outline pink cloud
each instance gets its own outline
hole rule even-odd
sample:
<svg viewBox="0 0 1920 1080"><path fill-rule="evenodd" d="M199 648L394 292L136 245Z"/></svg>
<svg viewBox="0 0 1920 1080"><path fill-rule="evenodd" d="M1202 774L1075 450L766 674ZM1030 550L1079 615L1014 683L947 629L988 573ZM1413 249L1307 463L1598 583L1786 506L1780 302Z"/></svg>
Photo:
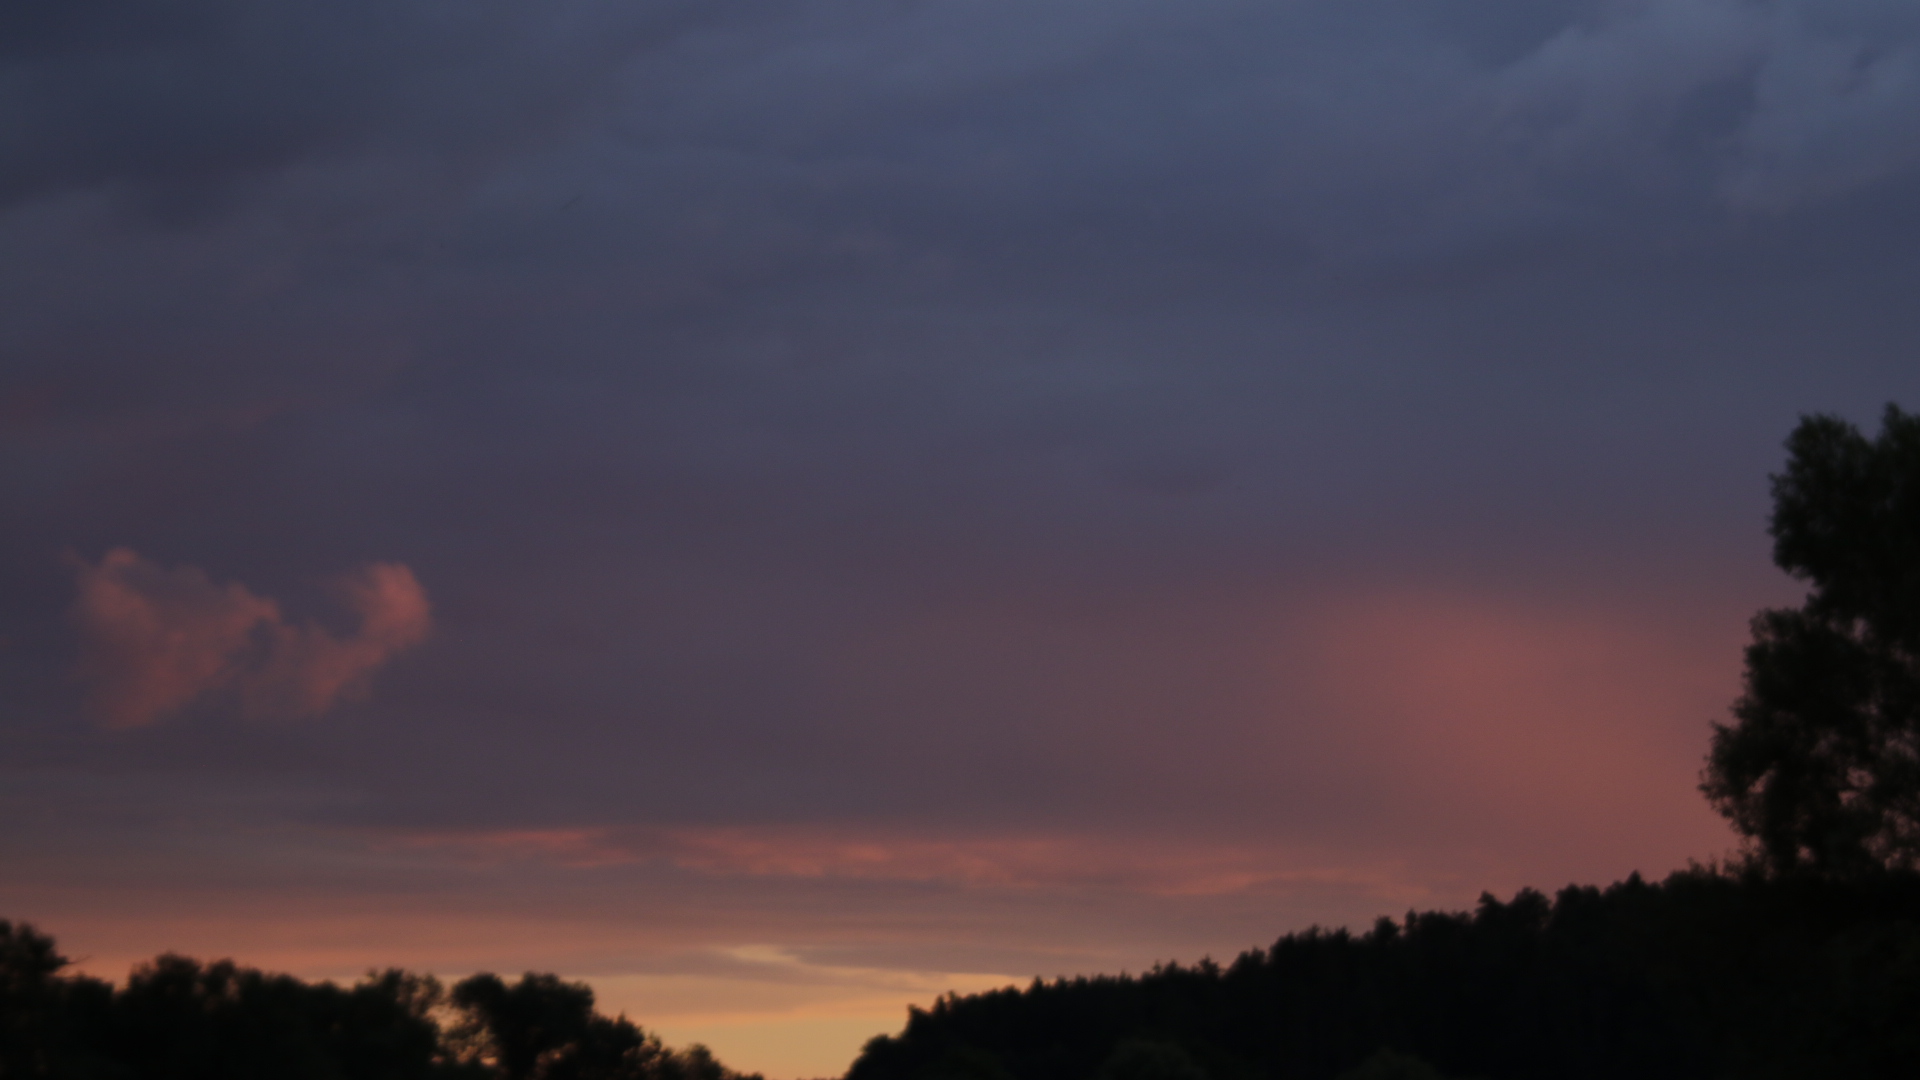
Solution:
<svg viewBox="0 0 1920 1080"><path fill-rule="evenodd" d="M342 638L312 623L297 626L275 620L266 627L269 635L265 657L258 667L243 674L239 682L244 708L251 715L315 716L327 711L337 699L363 692L367 677L395 654L423 640L431 628L430 607L424 591L408 568L398 564L373 564L345 577L339 585L347 606L361 617L359 632Z"/></svg>
<svg viewBox="0 0 1920 1080"><path fill-rule="evenodd" d="M290 624L275 601L236 583L217 584L196 567L164 568L123 547L108 552L98 563L77 562L78 595L72 614L83 640L82 676L89 685L90 709L111 727L124 729L147 725L205 697L227 693L243 714L253 718L317 716L340 700L363 693L369 676L397 653L425 639L432 623L426 594L407 566L376 563L343 577L338 586L346 606L360 617L358 631L341 637L314 623Z"/></svg>
<svg viewBox="0 0 1920 1080"><path fill-rule="evenodd" d="M525 829L405 833L382 840L376 847L393 850L445 852L468 864L483 865L530 861L574 868L586 868L634 863L647 859L647 852L634 843L616 838L610 829L598 827L579 828Z"/></svg>
<svg viewBox="0 0 1920 1080"><path fill-rule="evenodd" d="M667 859L680 868L709 873L774 877L835 878L945 883L965 886L1027 888L1094 886L1160 896L1210 896L1312 885L1392 886L1400 867L1388 865L1353 865L1352 856L1283 845L1254 845L1212 842L1185 837L1108 836L1084 834L933 836L796 827L672 829L663 836Z"/></svg>

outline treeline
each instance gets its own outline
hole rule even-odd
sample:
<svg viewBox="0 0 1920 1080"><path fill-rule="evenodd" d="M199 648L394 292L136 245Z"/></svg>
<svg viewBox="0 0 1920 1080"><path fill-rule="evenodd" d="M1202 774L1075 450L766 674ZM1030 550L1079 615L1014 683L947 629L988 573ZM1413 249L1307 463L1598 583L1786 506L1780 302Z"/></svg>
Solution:
<svg viewBox="0 0 1920 1080"><path fill-rule="evenodd" d="M51 939L30 926L0 920L0 1080L558 1080L756 1080L724 1068L701 1045L673 1051L629 1020L598 1015L590 987L534 973L509 982L489 973L473 976L447 989L431 977L391 969L345 987L167 954L134 970L124 987L64 972L67 964Z"/></svg>
<svg viewBox="0 0 1920 1080"><path fill-rule="evenodd" d="M1605 889L1570 887L1553 898L1525 890L1504 903L1486 895L1473 913L1414 913L1363 932L1307 930L1222 965L1162 966L1142 975L1066 979L942 1001L911 1013L903 1033L870 1041L846 1080L1806 1080L1920 1077L1920 875L1898 872L1844 880L1694 870L1651 884L1636 877ZM484 973L445 987L430 977L388 970L347 987L168 955L136 969L123 987L67 972L52 940L28 926L0 921L0 1080L754 1080L725 1069L701 1046L674 1051L626 1019L599 1015L589 987L534 973L510 981Z"/></svg>
<svg viewBox="0 0 1920 1080"><path fill-rule="evenodd" d="M1920 1077L1920 877L1902 873L1841 882L1696 870L1654 884L1634 878L1606 889L1574 886L1552 898L1527 890L1504 903L1485 895L1473 913L1423 913L1379 922L1366 934L1311 929L1242 955L1230 965L1165 966L1138 977L1073 978L940 1001L928 1011L914 1010L903 1034L871 1040L847 1080L1388 1080L1451 1077L1491 1080L1743 1080Z"/></svg>

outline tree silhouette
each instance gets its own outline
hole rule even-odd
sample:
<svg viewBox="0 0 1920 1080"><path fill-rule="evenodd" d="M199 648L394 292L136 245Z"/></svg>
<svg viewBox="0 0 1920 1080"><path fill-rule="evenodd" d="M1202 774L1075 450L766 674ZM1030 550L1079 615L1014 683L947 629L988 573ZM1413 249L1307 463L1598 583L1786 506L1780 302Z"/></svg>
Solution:
<svg viewBox="0 0 1920 1080"><path fill-rule="evenodd" d="M439 1032L429 1014L440 993L432 979L396 971L373 975L349 988L240 967L228 959L207 963L169 953L137 968L115 1000L109 1043L135 1076L219 1080L271 1076L293 1080L426 1080L446 1075L439 1067Z"/></svg>
<svg viewBox="0 0 1920 1080"><path fill-rule="evenodd" d="M1790 456L1786 471L1773 477L1775 563L1812 587L1801 608L1764 610L1753 621L1753 641L1746 651L1745 692L1733 708L1735 724L1716 725L1701 790L1753 845L1752 853L1767 871L1841 877L1912 868L1920 857L1920 418L1889 404L1876 440L1836 416L1806 416L1787 441Z"/></svg>
<svg viewBox="0 0 1920 1080"><path fill-rule="evenodd" d="M500 1080L758 1080L726 1070L705 1047L696 1044L678 1052L666 1048L657 1035L646 1032L624 1017L609 1018L594 1012L594 993L585 983L566 982L553 975L528 973L511 985L492 973L481 973L456 984L449 998L465 1014L465 1022L450 1035L460 1055L475 1063L490 1065Z"/></svg>
<svg viewBox="0 0 1920 1080"><path fill-rule="evenodd" d="M28 924L0 920L0 1078L59 1078L65 1080L121 1075L103 1054L98 1036L107 1026L112 1004L112 986L100 980L61 974L69 962L56 951L54 941Z"/></svg>
<svg viewBox="0 0 1920 1080"><path fill-rule="evenodd" d="M96 978L70 974L52 939L26 924L0 920L0 1080L433 1080L761 1080L728 1070L699 1044L675 1051L624 1017L609 1018L595 1012L591 988L547 974L528 974L513 984L487 973L464 980L448 995L435 978L394 969L371 973L350 987L267 973L222 960L209 963L169 953L136 967L121 990Z"/></svg>
<svg viewBox="0 0 1920 1080"><path fill-rule="evenodd" d="M48 1051L44 1035L54 1023L60 1006L56 975L68 962L55 951L54 941L25 924L17 925L0 919L0 1076L40 1076Z"/></svg>

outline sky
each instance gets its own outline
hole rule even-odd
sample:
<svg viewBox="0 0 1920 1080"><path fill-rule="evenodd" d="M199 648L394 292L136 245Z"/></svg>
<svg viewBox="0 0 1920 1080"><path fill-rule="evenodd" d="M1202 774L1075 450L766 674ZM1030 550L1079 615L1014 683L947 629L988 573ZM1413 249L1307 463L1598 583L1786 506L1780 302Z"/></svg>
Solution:
<svg viewBox="0 0 1920 1080"><path fill-rule="evenodd" d="M1737 694L1748 618L1802 593L1770 564L1768 480L1800 415L1833 412L1871 428L1885 403L1920 404L1920 8L1889 0L17 0L0 8L0 916L36 923L87 971L113 978L166 949L329 979L394 965L439 973L550 971L592 982L604 1008L777 1080L840 1074L863 1043L943 992L1237 954L1295 930L1682 868L1737 843L1695 790L1711 727Z"/></svg>

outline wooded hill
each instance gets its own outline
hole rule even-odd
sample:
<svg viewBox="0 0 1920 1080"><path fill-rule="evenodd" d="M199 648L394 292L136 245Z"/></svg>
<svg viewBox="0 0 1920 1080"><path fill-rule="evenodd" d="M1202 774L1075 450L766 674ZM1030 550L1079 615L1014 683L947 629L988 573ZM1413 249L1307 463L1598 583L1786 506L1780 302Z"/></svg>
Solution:
<svg viewBox="0 0 1920 1080"><path fill-rule="evenodd" d="M847 1080L1424 1080L1440 1077L1494 1080L1877 1080L1920 1076L1920 875L1898 872L1849 881L1694 870L1654 884L1634 878L1606 889L1568 888L1552 899L1528 890L1503 903L1487 896L1473 913L1415 913L1364 932L1306 930L1227 964L1168 965L1142 975L1071 978L938 1002L912 1014L902 1034L874 1038L851 1069ZM125 987L65 974L51 940L28 927L0 922L0 1079L110 1080L742 1080L699 1047L674 1052L629 1021L596 1014L590 989L541 974L510 981L483 974L444 990L433 979L391 970L346 987L169 956L137 969Z"/></svg>
<svg viewBox="0 0 1920 1080"><path fill-rule="evenodd" d="M1503 903L1486 896L1472 914L1421 913L1379 922L1367 934L1313 930L1283 937L1270 949L1246 952L1228 965L1165 966L1138 977L1074 978L942 1001L914 1014L902 1034L870 1042L847 1080L1313 1080L1442 1077L1527 1080L1906 1078L1920 1075L1920 877L1902 873L1846 882L1695 871L1655 884L1633 879L1606 889L1568 887L1552 899L1528 890Z"/></svg>

